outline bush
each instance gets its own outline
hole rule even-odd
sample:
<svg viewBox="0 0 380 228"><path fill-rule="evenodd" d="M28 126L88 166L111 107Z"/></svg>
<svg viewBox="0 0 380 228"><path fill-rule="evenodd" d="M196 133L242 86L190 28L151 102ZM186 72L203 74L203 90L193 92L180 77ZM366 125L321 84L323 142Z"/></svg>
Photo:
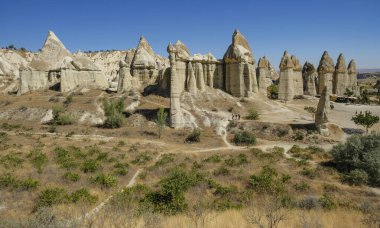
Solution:
<svg viewBox="0 0 380 228"><path fill-rule="evenodd" d="M201 130L197 128L195 129L194 129L192 133L186 137L185 142L188 143L196 143L200 142Z"/></svg>
<svg viewBox="0 0 380 228"><path fill-rule="evenodd" d="M86 188L82 188L78 190L77 190L70 194L69 198L68 196L70 202L74 203L81 202L89 204L91 204L95 203L98 199L98 197L96 196L91 195L87 189Z"/></svg>
<svg viewBox="0 0 380 228"><path fill-rule="evenodd" d="M246 119L251 120L255 120L259 119L259 115L257 111L253 108L252 108L248 110L248 116L247 114Z"/></svg>
<svg viewBox="0 0 380 228"><path fill-rule="evenodd" d="M12 168L18 167L22 167L22 164L24 160L20 158L14 154L8 154L0 158L0 164L2 164L7 168L14 167Z"/></svg>
<svg viewBox="0 0 380 228"><path fill-rule="evenodd" d="M319 203L324 209L329 210L336 208L336 205L333 198L330 196L325 194L321 197L320 197L318 201Z"/></svg>
<svg viewBox="0 0 380 228"><path fill-rule="evenodd" d="M226 176L230 175L230 171L226 168L225 167L221 167L213 171L213 174L216 176Z"/></svg>
<svg viewBox="0 0 380 228"><path fill-rule="evenodd" d="M123 98L119 98L121 99L113 101L106 100L105 99L103 103L103 107L106 117L106 119L103 126L106 128L112 128L110 129L119 128L123 125L124 116L123 114L125 107L125 106Z"/></svg>
<svg viewBox="0 0 380 228"><path fill-rule="evenodd" d="M269 98L274 99L278 99L278 94L279 92L278 85L273 84L267 87L267 94Z"/></svg>
<svg viewBox="0 0 380 228"><path fill-rule="evenodd" d="M204 160L204 162L218 163L221 162L221 157L218 155L213 155Z"/></svg>
<svg viewBox="0 0 380 228"><path fill-rule="evenodd" d="M355 124L358 125L362 126L366 128L366 132L368 133L368 129L372 127L374 124L378 123L380 119L379 116L371 115L373 114L369 111L365 111L364 115L361 110L360 112L355 114L352 118L352 122L353 120Z"/></svg>
<svg viewBox="0 0 380 228"><path fill-rule="evenodd" d="M53 119L51 124L54 125L69 125L73 123L72 117L70 115L66 114L65 113L65 108L60 105L54 105L52 109L53 115Z"/></svg>
<svg viewBox="0 0 380 228"><path fill-rule="evenodd" d="M235 134L233 140L231 141L237 145L254 145L256 143L256 139L255 135L249 132L245 131L243 131L243 132Z"/></svg>
<svg viewBox="0 0 380 228"><path fill-rule="evenodd" d="M365 136L358 135L350 136L345 143L334 146L331 152L333 160L336 165L337 169L344 173L344 174L348 174L352 171L357 170L361 170L367 173L368 177L368 183L376 186L380 186L380 134L376 133L375 134L363 135Z"/></svg>
<svg viewBox="0 0 380 228"><path fill-rule="evenodd" d="M114 176L106 174L101 173L94 178L92 178L92 182L97 184L101 185L102 188L109 188L117 185L117 180Z"/></svg>
<svg viewBox="0 0 380 228"><path fill-rule="evenodd" d="M68 195L66 191L62 188L48 188L44 190L43 190L39 196L36 208L37 209L44 207L50 207L56 204L67 202Z"/></svg>
<svg viewBox="0 0 380 228"><path fill-rule="evenodd" d="M367 172L364 171L359 169L356 169L351 171L346 175L344 177L344 181L352 185L356 185L359 186L367 183L368 181L368 176Z"/></svg>
<svg viewBox="0 0 380 228"><path fill-rule="evenodd" d="M37 188L38 184L39 186L39 181L35 180L31 178L26 178L28 179L20 180L19 180L17 184L17 188L21 190L29 190Z"/></svg>
<svg viewBox="0 0 380 228"><path fill-rule="evenodd" d="M140 154L136 156L134 160L131 161L131 163L138 165L143 165L145 164L153 158L147 153L149 152L145 152L145 153Z"/></svg>
<svg viewBox="0 0 380 228"><path fill-rule="evenodd" d="M92 173L100 169L100 165L94 160L86 160L82 165L81 169L84 173L88 173L90 172Z"/></svg>
<svg viewBox="0 0 380 228"><path fill-rule="evenodd" d="M38 184L39 186L39 181L35 180L31 178L23 179L18 179L14 177L10 174L3 174L5 175L0 175L0 189L3 188L9 187L14 189L23 190L29 190L37 188Z"/></svg>
<svg viewBox="0 0 380 228"><path fill-rule="evenodd" d="M297 140L301 141L304 140L304 136L303 132L299 131L296 131L293 137L295 141L296 140Z"/></svg>
<svg viewBox="0 0 380 228"><path fill-rule="evenodd" d="M284 192L285 186L286 183L290 181L290 176L286 175L283 175L280 177L276 170L267 166L264 166L258 175L254 175L250 176L249 180L250 186L254 188L254 190L258 192L259 193L263 193L278 194Z"/></svg>
<svg viewBox="0 0 380 228"><path fill-rule="evenodd" d="M54 151L56 155L56 160L57 164L59 164L62 168L66 168L67 169L72 168L77 166L77 164L75 161L74 157L68 151L61 147L56 147L54 150Z"/></svg>
<svg viewBox="0 0 380 228"><path fill-rule="evenodd" d="M76 182L80 179L80 178L79 174L71 172L66 172L63 176L64 179L69 181Z"/></svg>
<svg viewBox="0 0 380 228"><path fill-rule="evenodd" d="M32 150L28 156L31 160L31 162L36 169L37 167L37 171L40 173L42 172L44 167L45 167L48 162L48 158L45 154L38 150Z"/></svg>

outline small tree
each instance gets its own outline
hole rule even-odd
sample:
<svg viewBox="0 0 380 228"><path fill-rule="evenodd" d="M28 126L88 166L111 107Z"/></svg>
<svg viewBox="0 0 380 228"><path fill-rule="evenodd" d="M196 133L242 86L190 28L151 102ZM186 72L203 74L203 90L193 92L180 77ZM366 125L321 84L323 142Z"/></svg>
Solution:
<svg viewBox="0 0 380 228"><path fill-rule="evenodd" d="M369 90L365 89L361 91L360 96L358 99L358 102L362 104L369 104L370 102L370 100L368 95L368 91Z"/></svg>
<svg viewBox="0 0 380 228"><path fill-rule="evenodd" d="M120 100L112 101L104 100L103 104L103 108L106 116L107 117L104 123L104 127L113 129L114 128L119 128L122 126L124 118L123 113L125 107L123 98L118 99Z"/></svg>
<svg viewBox="0 0 380 228"><path fill-rule="evenodd" d="M251 120L255 120L259 119L259 115L257 111L253 108L250 108L248 111L248 116L247 114L246 119Z"/></svg>
<svg viewBox="0 0 380 228"><path fill-rule="evenodd" d="M311 115L314 121L315 119L316 108L311 106L305 106L304 109L306 111L310 114L311 114Z"/></svg>
<svg viewBox="0 0 380 228"><path fill-rule="evenodd" d="M366 128L366 133L368 133L368 129L372 127L375 124L379 122L379 116L371 115L373 114L369 111L365 111L364 115L361 110L358 114L357 111L354 116L353 116L351 120L354 121L355 124L358 125L362 126Z"/></svg>
<svg viewBox="0 0 380 228"><path fill-rule="evenodd" d="M166 124L167 112L166 113L163 107L160 107L157 113L157 117L155 121L156 125L157 125L158 133L158 137L161 138L161 136Z"/></svg>
<svg viewBox="0 0 380 228"><path fill-rule="evenodd" d="M355 94L354 93L354 91L353 93L350 89L346 88L346 90L344 94L345 96L350 97Z"/></svg>

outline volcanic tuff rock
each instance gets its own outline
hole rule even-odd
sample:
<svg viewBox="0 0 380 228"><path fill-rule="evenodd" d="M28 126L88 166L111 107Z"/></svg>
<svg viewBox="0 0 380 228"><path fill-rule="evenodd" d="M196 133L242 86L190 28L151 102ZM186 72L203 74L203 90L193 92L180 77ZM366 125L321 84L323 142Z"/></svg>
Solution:
<svg viewBox="0 0 380 228"><path fill-rule="evenodd" d="M306 95L314 96L317 94L316 91L316 86L315 81L318 75L317 74L314 65L306 61L303 67L302 74L303 79L304 93Z"/></svg>
<svg viewBox="0 0 380 228"><path fill-rule="evenodd" d="M318 104L315 116L315 124L318 129L321 129L322 125L328 122L327 111L330 107L330 100L329 95L327 90L327 86L326 85L322 91Z"/></svg>
<svg viewBox="0 0 380 228"><path fill-rule="evenodd" d="M279 92L278 97L280 100L289 101L293 100L294 94L295 96L294 74L294 65L292 60L291 57L287 51L285 51L281 60L279 67L280 67L279 88Z"/></svg>
<svg viewBox="0 0 380 228"><path fill-rule="evenodd" d="M333 93L339 96L343 96L346 90L347 86L347 81L348 77L347 72L345 61L343 54L340 54L337 60L337 63L335 67L335 72L333 80Z"/></svg>
<svg viewBox="0 0 380 228"><path fill-rule="evenodd" d="M318 92L319 90L319 94L321 94L325 86L327 87L327 93L332 95L333 91L333 74L335 69L333 60L332 60L327 51L325 51L322 56L319 65L317 69L318 75L319 87Z"/></svg>

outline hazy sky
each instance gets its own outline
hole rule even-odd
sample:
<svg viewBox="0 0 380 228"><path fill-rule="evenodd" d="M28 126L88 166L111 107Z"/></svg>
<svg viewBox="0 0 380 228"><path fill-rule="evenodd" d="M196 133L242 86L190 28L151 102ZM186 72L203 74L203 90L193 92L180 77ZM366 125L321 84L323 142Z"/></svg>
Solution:
<svg viewBox="0 0 380 228"><path fill-rule="evenodd" d="M193 0L184 1L176 0L135 1L69 0L5 0L1 3L0 22L0 46L11 44L33 50L38 50L42 45L49 30L53 30L69 50L73 52L80 50L128 49L136 47L140 35L144 35L158 54L167 56L166 48L169 42L174 42L179 39L187 45L192 54L211 52L216 58L221 58L231 42L231 36L235 28L239 29L247 39L253 50L256 60L265 54L277 69L283 52L287 50L298 57L302 63L307 60L317 65L324 50L328 50L335 62L340 52L344 53L347 63L354 57L359 68L380 68L380 0L263 0L255 1L231 0L227 1Z"/></svg>

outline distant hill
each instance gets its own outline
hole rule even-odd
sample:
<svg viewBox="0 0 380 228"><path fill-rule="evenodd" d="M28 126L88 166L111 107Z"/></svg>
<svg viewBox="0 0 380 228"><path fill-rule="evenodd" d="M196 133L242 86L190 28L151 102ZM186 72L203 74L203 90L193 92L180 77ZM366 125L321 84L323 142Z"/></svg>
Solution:
<svg viewBox="0 0 380 228"><path fill-rule="evenodd" d="M380 68L373 68L371 69L365 68L361 69L358 69L358 71L357 69L358 73L371 73L380 72Z"/></svg>

